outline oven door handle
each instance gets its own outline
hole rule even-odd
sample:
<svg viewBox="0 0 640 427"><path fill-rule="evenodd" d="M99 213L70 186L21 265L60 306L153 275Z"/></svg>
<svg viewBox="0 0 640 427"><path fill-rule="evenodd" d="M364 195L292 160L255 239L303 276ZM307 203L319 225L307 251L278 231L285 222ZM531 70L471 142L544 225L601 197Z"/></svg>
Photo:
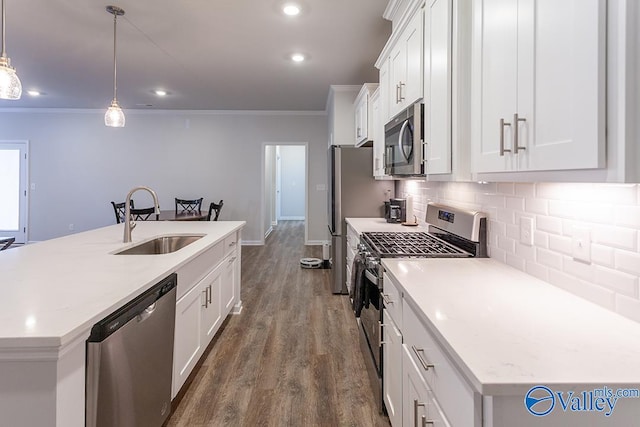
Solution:
<svg viewBox="0 0 640 427"><path fill-rule="evenodd" d="M374 273L373 273L369 270L365 270L365 275L368 280L377 285L378 285L378 279Z"/></svg>

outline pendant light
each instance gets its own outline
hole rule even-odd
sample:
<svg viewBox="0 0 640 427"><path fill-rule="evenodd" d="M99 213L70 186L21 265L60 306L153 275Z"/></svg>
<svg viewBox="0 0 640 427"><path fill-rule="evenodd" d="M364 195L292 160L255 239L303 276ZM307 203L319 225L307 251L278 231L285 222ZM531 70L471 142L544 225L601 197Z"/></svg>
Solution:
<svg viewBox="0 0 640 427"><path fill-rule="evenodd" d="M105 125L109 127L124 127L125 123L125 118L124 113L117 101L117 79L116 56L116 26L117 16L121 16L125 14L124 10L116 6L106 6L106 11L114 15L114 51L113 60L114 90L113 99L105 115Z"/></svg>
<svg viewBox="0 0 640 427"><path fill-rule="evenodd" d="M14 68L10 64L10 58L6 57L5 46L5 11L4 0L1 0L2 16L2 50L0 58L0 99L17 100L21 98L22 90L22 86L20 80L17 75Z"/></svg>

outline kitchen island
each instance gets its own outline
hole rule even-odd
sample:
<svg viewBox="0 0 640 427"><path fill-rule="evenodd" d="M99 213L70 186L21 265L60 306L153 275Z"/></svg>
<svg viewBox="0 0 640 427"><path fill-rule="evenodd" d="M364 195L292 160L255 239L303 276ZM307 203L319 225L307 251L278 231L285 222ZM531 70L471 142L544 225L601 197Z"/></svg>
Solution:
<svg viewBox="0 0 640 427"><path fill-rule="evenodd" d="M636 425L640 415L640 362L640 325L632 321L506 265L488 258L449 259L384 259L382 263L385 269L384 286L385 295L395 288L402 297L389 307L402 333L403 353L402 366L389 375L402 375L403 386L410 387L402 393L405 425L415 412L413 398L421 402L420 387L424 387L426 419L443 419L443 425L484 427L535 426L575 426ZM618 390L625 390L626 396L615 397Z"/></svg>
<svg viewBox="0 0 640 427"><path fill-rule="evenodd" d="M188 287L197 282L219 261L233 251L232 264L236 270L230 310L238 313L241 309L239 277L240 233L245 221L187 222L138 222L132 234L132 243L122 243L123 223L5 251L0 254L0 376L0 410L3 425L20 426L84 426L85 366L85 342L93 325L173 272L178 272L178 299L189 291ZM176 234L203 234L202 238L175 252L161 255L114 255L119 251L155 237Z"/></svg>

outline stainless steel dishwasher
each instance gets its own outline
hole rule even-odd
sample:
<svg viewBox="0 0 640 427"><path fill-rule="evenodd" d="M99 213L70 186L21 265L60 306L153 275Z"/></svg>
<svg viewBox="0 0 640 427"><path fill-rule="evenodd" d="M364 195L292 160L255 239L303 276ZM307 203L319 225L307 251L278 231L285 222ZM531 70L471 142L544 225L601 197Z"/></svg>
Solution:
<svg viewBox="0 0 640 427"><path fill-rule="evenodd" d="M87 343L86 400L86 427L116 426L121 427L147 427L161 426L170 414L177 275L174 273L124 306L94 325Z"/></svg>

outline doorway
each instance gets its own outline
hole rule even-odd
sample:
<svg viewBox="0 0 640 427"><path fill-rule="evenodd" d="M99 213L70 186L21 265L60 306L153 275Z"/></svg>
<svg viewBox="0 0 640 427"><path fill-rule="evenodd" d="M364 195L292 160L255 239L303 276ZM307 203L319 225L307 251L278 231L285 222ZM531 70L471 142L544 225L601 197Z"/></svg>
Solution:
<svg viewBox="0 0 640 427"><path fill-rule="evenodd" d="M28 145L27 141L0 141L0 198L2 205L0 212L0 237L15 237L15 243L26 243L27 239L27 157Z"/></svg>
<svg viewBox="0 0 640 427"><path fill-rule="evenodd" d="M263 151L263 175L262 232L263 240L267 237L280 220L300 220L305 221L305 243L307 239L307 194L308 148L307 143L265 143Z"/></svg>

